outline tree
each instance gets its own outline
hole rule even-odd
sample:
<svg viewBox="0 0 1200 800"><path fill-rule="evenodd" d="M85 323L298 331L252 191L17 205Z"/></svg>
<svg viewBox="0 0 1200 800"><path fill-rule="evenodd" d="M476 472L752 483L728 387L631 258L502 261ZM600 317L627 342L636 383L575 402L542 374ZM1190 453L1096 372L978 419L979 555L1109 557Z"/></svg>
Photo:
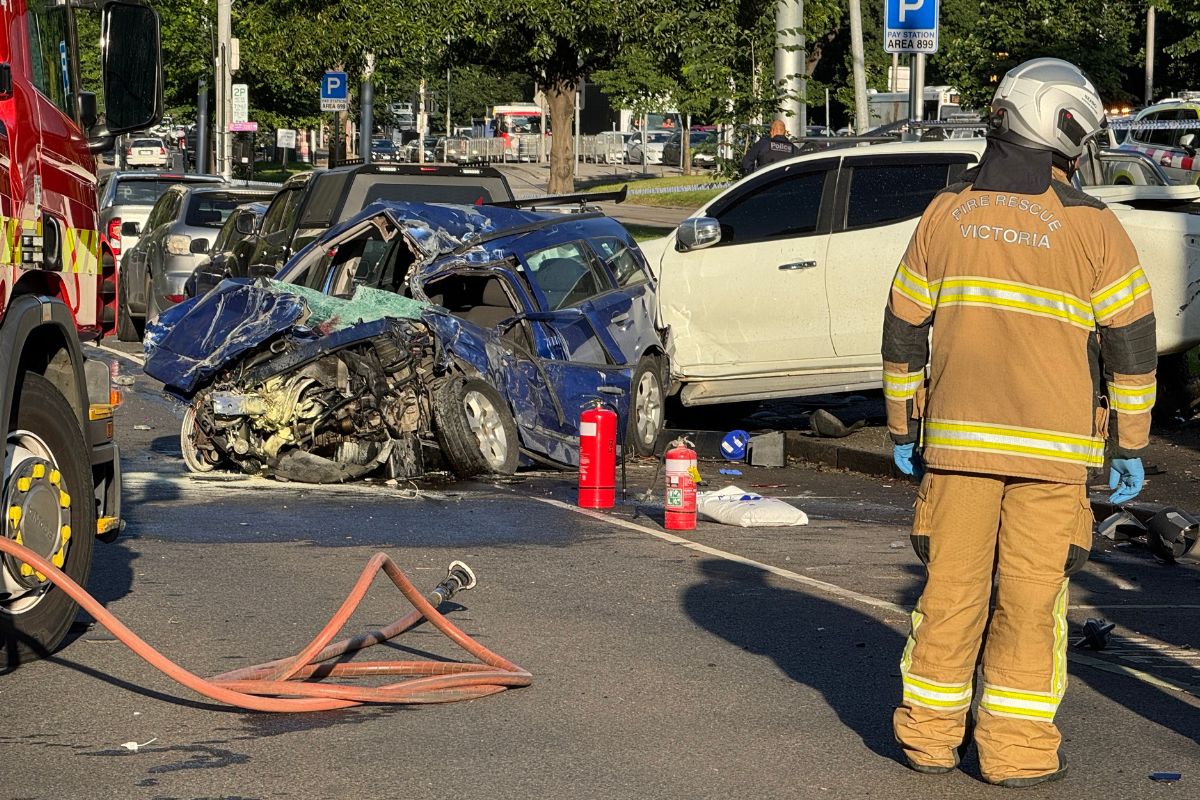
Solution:
<svg viewBox="0 0 1200 800"><path fill-rule="evenodd" d="M1125 86L1127 70L1136 60L1139 17L1145 7L1144 0L1114 0L1099 4L1080 5L1072 0L996 0L980 6L978 19L970 19L969 8L958 6L956 20L970 24L950 36L942 36L943 52L936 57L936 70L943 79L961 90L965 107L986 108L999 81L1008 70L1031 58L1050 56L1064 59L1081 67L1091 78L1105 101L1126 100L1131 96Z"/></svg>
<svg viewBox="0 0 1200 800"><path fill-rule="evenodd" d="M630 32L637 27L652 23L659 0L644 3L634 15L627 14L621 4L606 0L477 0L461 18L462 25L457 34L465 45L473 45L479 62L508 71L522 71L535 81L545 95L550 117L551 140L549 192L568 193L573 190L574 141L572 135L576 91L582 78L596 71L609 68L614 62L622 44L631 39Z"/></svg>

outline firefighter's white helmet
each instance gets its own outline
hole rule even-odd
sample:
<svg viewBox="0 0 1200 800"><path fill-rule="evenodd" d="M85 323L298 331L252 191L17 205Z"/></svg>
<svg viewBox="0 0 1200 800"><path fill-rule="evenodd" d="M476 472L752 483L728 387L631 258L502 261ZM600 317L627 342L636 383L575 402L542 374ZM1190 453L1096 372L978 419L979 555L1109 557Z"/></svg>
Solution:
<svg viewBox="0 0 1200 800"><path fill-rule="evenodd" d="M1053 58L1038 58L1023 63L1009 71L1001 82L993 100L990 122L991 136L1033 149L1049 150L1067 159L1076 159L1083 151L1087 142L1106 126L1103 104L1093 84L1078 67L1066 61Z"/></svg>

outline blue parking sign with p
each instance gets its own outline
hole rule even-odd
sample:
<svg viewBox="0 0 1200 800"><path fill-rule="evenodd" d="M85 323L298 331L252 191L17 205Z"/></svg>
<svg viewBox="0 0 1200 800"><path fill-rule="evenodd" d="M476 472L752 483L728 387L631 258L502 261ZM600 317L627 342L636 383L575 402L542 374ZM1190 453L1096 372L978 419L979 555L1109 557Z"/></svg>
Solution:
<svg viewBox="0 0 1200 800"><path fill-rule="evenodd" d="M940 0L885 0L885 12L884 51L891 53L935 53L938 48L938 29Z"/></svg>
<svg viewBox="0 0 1200 800"><path fill-rule="evenodd" d="M331 71L324 74L321 84L321 99L334 100L342 100L347 99L348 95L347 73L343 72L335 72Z"/></svg>

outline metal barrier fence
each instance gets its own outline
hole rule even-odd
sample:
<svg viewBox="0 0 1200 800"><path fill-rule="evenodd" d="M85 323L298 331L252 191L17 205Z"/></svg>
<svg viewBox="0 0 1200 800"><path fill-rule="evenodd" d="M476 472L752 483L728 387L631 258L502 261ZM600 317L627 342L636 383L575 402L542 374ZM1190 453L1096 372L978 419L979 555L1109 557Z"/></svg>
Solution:
<svg viewBox="0 0 1200 800"><path fill-rule="evenodd" d="M548 159L551 147L550 137L546 137L543 145L539 134L520 134L505 139L497 137L453 138L440 143L435 149L436 159L451 163L500 163L537 162L541 159ZM593 136L579 136L579 151L576 155L579 161L608 164L626 164L625 139L621 134L609 132ZM407 157L407 151L401 148L402 157Z"/></svg>

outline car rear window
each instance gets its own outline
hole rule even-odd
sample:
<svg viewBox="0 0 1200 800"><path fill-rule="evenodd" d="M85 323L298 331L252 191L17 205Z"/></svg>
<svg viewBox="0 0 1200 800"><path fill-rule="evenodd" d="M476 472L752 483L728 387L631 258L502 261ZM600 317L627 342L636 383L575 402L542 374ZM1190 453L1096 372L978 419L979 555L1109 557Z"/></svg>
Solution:
<svg viewBox="0 0 1200 800"><path fill-rule="evenodd" d="M118 183L115 191L113 205L152 206L169 187L179 182L175 180L152 181L146 180L123 180Z"/></svg>
<svg viewBox="0 0 1200 800"><path fill-rule="evenodd" d="M163 147L163 144L161 140L153 139L137 139L132 142L131 146L135 148L151 148L149 147L158 148Z"/></svg>
<svg viewBox="0 0 1200 800"><path fill-rule="evenodd" d="M219 228L238 206L250 201L251 198L217 194L204 193L192 196L189 202L184 223L189 226Z"/></svg>

